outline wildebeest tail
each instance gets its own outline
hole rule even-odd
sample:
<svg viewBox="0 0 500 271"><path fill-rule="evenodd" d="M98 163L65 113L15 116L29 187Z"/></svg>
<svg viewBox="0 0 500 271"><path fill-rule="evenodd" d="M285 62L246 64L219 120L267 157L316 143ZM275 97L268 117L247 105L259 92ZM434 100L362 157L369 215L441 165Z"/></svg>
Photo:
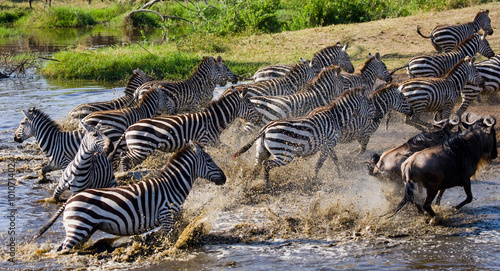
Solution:
<svg viewBox="0 0 500 271"><path fill-rule="evenodd" d="M34 241L48 230L58 218L64 211L66 206L66 203L64 203L62 207L59 209L57 213L53 215L51 219L38 231L38 233L33 236L29 243L31 243Z"/></svg>
<svg viewBox="0 0 500 271"><path fill-rule="evenodd" d="M414 195L415 183L411 181L410 181L406 183L404 196L403 199L393 211L391 213L393 214L389 217L395 216L394 215L402 209L408 202L413 203L414 203Z"/></svg>

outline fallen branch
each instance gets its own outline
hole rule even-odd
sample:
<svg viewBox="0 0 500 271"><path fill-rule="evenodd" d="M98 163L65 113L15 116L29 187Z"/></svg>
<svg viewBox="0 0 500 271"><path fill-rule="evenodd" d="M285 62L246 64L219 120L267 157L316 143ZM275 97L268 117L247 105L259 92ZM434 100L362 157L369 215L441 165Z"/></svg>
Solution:
<svg viewBox="0 0 500 271"><path fill-rule="evenodd" d="M126 19L130 19L131 15L138 12L148 12L153 13L161 17L162 18L162 22L164 22L166 18L174 19L183 20L191 24L193 24L194 23L184 18L176 16L164 15L163 15L159 12L147 9L137 9L139 10L134 10L128 13L125 17Z"/></svg>
<svg viewBox="0 0 500 271"><path fill-rule="evenodd" d="M149 8L154 4L160 1L161 0L153 0L143 5L140 9L145 9Z"/></svg>

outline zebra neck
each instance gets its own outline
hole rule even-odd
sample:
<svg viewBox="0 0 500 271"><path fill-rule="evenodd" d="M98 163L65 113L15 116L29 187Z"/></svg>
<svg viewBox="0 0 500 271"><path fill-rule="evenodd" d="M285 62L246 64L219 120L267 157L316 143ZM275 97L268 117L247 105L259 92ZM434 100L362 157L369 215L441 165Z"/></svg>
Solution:
<svg viewBox="0 0 500 271"><path fill-rule="evenodd" d="M219 132L226 129L238 116L237 115L239 104L230 103L226 103L222 102L223 103L218 103L208 107L206 111L207 111L207 119L209 120L210 128L219 131Z"/></svg>
<svg viewBox="0 0 500 271"><path fill-rule="evenodd" d="M479 42L479 40L478 42L479 37L475 36L467 42L463 44L459 47L457 49L459 53L459 60L460 60L466 57L466 56L473 57L476 55L479 50L479 45L478 47Z"/></svg>
<svg viewBox="0 0 500 271"><path fill-rule="evenodd" d="M179 161L173 161L163 168L161 172L161 176L159 179L159 185L164 187L165 191L168 191L172 193L175 193L177 202L181 203L185 200L188 195L197 176L195 167L189 163L179 163Z"/></svg>
<svg viewBox="0 0 500 271"><path fill-rule="evenodd" d="M385 97L381 95L375 95L377 96L373 96L371 100L375 108L377 118L383 118L390 108L389 102L390 97L386 96Z"/></svg>
<svg viewBox="0 0 500 271"><path fill-rule="evenodd" d="M457 67L456 69L451 72L450 73L449 77L445 78L447 81L451 82L456 86L453 88L453 92L457 94L461 91L466 82L467 78L466 70L465 72L462 68L463 67Z"/></svg>
<svg viewBox="0 0 500 271"><path fill-rule="evenodd" d="M34 136L38 144L44 153L50 153L51 150L53 150L53 144L56 142L62 141L62 137L65 132L62 132L58 126L51 121L47 121L49 122L37 123L38 124L32 123L32 127L37 127L34 132Z"/></svg>
<svg viewBox="0 0 500 271"><path fill-rule="evenodd" d="M158 103L160 102L158 98L159 95L153 95L157 93L151 93L151 95L143 96L143 101L134 107L136 111L142 112L143 117L146 118L154 116L159 106Z"/></svg>
<svg viewBox="0 0 500 271"><path fill-rule="evenodd" d="M79 149L77 154L75 155L74 162L77 165L83 165L92 164L92 163L88 161L92 161L96 154L97 154L95 149L91 148L84 143L83 142Z"/></svg>

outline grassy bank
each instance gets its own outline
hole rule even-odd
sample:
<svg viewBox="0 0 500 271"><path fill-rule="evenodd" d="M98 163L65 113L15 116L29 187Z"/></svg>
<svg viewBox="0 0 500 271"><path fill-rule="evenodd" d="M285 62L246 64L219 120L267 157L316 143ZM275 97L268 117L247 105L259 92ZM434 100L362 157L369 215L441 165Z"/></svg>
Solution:
<svg viewBox="0 0 500 271"><path fill-rule="evenodd" d="M315 52L324 47L334 44L338 41L350 43L348 51L355 66L358 70L365 61L369 53L380 52L389 69L402 65L415 55L435 52L429 40L421 38L416 32L417 25L421 26L423 33L427 33L438 24L453 24L471 21L480 9L489 9L493 28L500 22L500 3L496 2L461 9L424 13L403 18L394 18L355 24L334 25L272 34L232 35L221 36L217 35L192 35L185 38L158 45L137 45L90 50L78 49L54 54L54 58L61 62L49 62L42 70L44 76L62 78L79 78L109 80L122 79L130 74L132 69L139 68L145 70L159 78L186 78L201 58L206 55L220 55L226 60L228 65L235 73L246 76L253 74L260 66L278 63L295 63L301 57L310 59ZM500 47L500 38L496 33L487 38L494 51L498 51Z"/></svg>

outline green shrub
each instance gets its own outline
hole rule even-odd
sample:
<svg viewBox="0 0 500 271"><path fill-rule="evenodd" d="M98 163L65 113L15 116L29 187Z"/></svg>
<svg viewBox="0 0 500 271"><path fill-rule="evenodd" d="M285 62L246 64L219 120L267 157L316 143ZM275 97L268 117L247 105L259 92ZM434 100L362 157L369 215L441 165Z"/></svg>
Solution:
<svg viewBox="0 0 500 271"><path fill-rule="evenodd" d="M8 11L4 11L0 12L0 24L5 24L12 23L16 21L20 18L26 15L26 12L19 10L11 10L13 11L6 10Z"/></svg>

